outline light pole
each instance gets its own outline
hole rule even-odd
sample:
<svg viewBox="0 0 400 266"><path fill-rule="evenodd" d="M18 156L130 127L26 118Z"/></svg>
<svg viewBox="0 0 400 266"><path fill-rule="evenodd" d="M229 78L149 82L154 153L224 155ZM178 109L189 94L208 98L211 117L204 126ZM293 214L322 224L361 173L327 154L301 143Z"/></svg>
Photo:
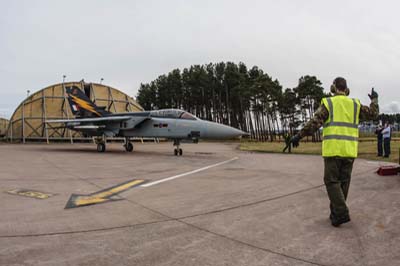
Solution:
<svg viewBox="0 0 400 266"><path fill-rule="evenodd" d="M65 81L66 75L63 75L63 84Z"/></svg>
<svg viewBox="0 0 400 266"><path fill-rule="evenodd" d="M101 78L100 80L100 84L102 84L102 83L104 79L105 78Z"/></svg>
<svg viewBox="0 0 400 266"><path fill-rule="evenodd" d="M27 96L28 98L30 94L30 90L27 90Z"/></svg>

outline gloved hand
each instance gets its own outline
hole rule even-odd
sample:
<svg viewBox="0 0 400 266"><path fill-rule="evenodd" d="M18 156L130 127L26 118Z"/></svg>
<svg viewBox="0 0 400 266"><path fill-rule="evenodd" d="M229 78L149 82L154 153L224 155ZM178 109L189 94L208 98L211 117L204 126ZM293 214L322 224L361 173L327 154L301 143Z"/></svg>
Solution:
<svg viewBox="0 0 400 266"><path fill-rule="evenodd" d="M297 135L296 135L292 137L290 141L290 145L291 143L294 148L299 146L299 143L301 138Z"/></svg>
<svg viewBox="0 0 400 266"><path fill-rule="evenodd" d="M375 92L374 88L372 88L371 93L372 94L368 94L368 95L371 100L376 99L378 98L378 94L379 93Z"/></svg>

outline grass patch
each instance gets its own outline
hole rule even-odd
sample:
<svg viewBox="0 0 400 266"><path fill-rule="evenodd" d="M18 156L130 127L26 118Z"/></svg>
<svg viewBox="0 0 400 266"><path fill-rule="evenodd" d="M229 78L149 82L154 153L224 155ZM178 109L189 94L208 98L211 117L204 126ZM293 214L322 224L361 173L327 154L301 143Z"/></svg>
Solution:
<svg viewBox="0 0 400 266"><path fill-rule="evenodd" d="M359 149L358 158L362 158L370 160L375 160L398 163L399 161L399 157L400 141L391 141L391 153L389 158L377 157L377 141L366 141L361 139L359 143ZM241 142L240 150L246 151L250 151L272 153L281 153L285 145L283 142ZM306 154L321 155L322 143L300 142L300 146L297 148L292 148L292 154Z"/></svg>

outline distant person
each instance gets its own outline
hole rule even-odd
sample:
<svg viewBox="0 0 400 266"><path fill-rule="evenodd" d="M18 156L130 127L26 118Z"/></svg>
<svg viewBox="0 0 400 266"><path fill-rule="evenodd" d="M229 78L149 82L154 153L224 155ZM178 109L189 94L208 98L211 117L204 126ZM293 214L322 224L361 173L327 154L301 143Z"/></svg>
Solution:
<svg viewBox="0 0 400 266"><path fill-rule="evenodd" d="M350 221L349 209L346 204L350 183L352 170L354 161L358 154L359 120L375 120L379 112L378 99L378 94L372 89L369 95L371 102L370 106L363 106L358 99L353 99L348 97L349 91L346 80L342 77L338 77L332 82L331 91L335 96L323 98L320 106L315 113L313 118L308 122L301 131L292 138L291 142L294 148L299 146L300 139L305 136L311 135L318 130L323 125L322 155L324 159L324 181L330 202L330 219L332 226L339 226Z"/></svg>
<svg viewBox="0 0 400 266"><path fill-rule="evenodd" d="M284 138L286 145L283 150L283 153L285 153L285 152L288 148L288 153L291 153L291 135L288 133L284 135Z"/></svg>
<svg viewBox="0 0 400 266"><path fill-rule="evenodd" d="M375 131L375 133L377 136L377 152L378 150L377 156L381 157L383 154L383 138L382 131L383 129L381 125L378 125Z"/></svg>
<svg viewBox="0 0 400 266"><path fill-rule="evenodd" d="M382 131L384 147L384 157L388 158L390 154L390 150L391 132L391 128L389 124L387 123L386 122L384 129Z"/></svg>

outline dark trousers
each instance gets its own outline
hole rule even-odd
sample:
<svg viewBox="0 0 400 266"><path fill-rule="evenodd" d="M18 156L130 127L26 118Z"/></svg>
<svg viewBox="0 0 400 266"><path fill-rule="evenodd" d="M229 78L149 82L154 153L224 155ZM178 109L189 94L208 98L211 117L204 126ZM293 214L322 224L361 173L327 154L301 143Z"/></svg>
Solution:
<svg viewBox="0 0 400 266"><path fill-rule="evenodd" d="M384 145L384 155L385 157L389 157L390 153L391 153L390 148L390 138L385 138L383 139Z"/></svg>
<svg viewBox="0 0 400 266"><path fill-rule="evenodd" d="M288 145L287 143L283 150L283 154L288 148L288 152L291 153L291 144L289 143Z"/></svg>
<svg viewBox="0 0 400 266"><path fill-rule="evenodd" d="M344 216L349 214L349 211L346 202L350 185L352 169L353 168L354 158L328 157L324 157L324 181L330 202L331 215L335 217L339 217Z"/></svg>
<svg viewBox="0 0 400 266"><path fill-rule="evenodd" d="M382 156L383 154L383 143L382 138L379 139L378 137L377 148L378 152L378 156Z"/></svg>

